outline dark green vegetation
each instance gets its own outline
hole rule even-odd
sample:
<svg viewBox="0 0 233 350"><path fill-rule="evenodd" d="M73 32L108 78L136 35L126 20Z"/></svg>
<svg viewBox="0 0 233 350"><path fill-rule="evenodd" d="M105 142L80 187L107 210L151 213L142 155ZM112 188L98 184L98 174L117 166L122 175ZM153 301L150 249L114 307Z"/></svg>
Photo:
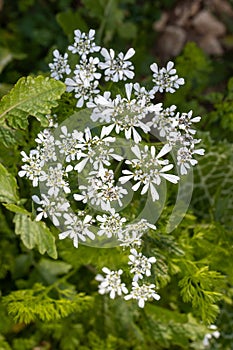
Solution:
<svg viewBox="0 0 233 350"><path fill-rule="evenodd" d="M69 241L58 241L56 228L48 221L44 223L34 221L35 211L31 202L33 191L30 182L17 176L21 163L20 151L33 148L35 135L46 125L45 113L56 112L61 120L71 115L75 110L75 101L65 93L64 84L50 79L47 64L51 61L53 49L58 48L62 51L72 39L73 30L78 28L84 31L93 28L97 30L97 37L105 46L120 51L133 46L137 52L133 60L137 75L145 85L149 74L149 64L160 59L153 53L159 34L152 31L153 22L159 18L163 9L172 8L176 1L90 0L75 1L55 0L43 1L29 0L5 1L0 17L2 23L0 31L0 95L5 96L0 103L0 234L0 350L40 350L95 350L204 349L202 341L210 324L216 324L221 334L218 340L212 339L209 349L233 350L233 316L232 307L233 285L233 230L233 75L232 54L230 50L219 58L208 57L193 43L188 43L175 61L179 76L184 77L187 84L176 93L165 97L165 105L177 104L178 110L187 111L193 109L195 115L202 115L202 120L198 127L202 145L207 150L195 170L194 193L188 213L177 229L168 234L165 229L177 193L172 188L163 213L157 224L157 232L145 236L144 254L156 256L157 260L151 282L157 284L161 298L160 302L148 303L142 311L133 303L98 295L94 278L104 265L117 269L128 263L125 255L119 248L102 250L83 246L76 250ZM10 93L6 93L21 79ZM27 103L23 102L25 96L29 97Z"/></svg>

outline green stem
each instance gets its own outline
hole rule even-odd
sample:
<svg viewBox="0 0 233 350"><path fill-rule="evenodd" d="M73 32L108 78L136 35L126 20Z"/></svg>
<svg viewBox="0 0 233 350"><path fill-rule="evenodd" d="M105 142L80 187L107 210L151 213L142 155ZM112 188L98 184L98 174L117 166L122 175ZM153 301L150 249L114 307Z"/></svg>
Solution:
<svg viewBox="0 0 233 350"><path fill-rule="evenodd" d="M60 283L64 282L69 278L75 273L76 273L76 269L74 269L72 270L64 276L56 281L52 284L50 286L46 287L46 290L42 293L40 294L43 295L48 295L49 292L53 289L57 288L57 287Z"/></svg>
<svg viewBox="0 0 233 350"><path fill-rule="evenodd" d="M107 18L109 17L111 6L112 8L113 0L109 0L109 1L106 7L105 6L104 16L100 27L97 35L97 42L100 43L102 38L105 27L107 22Z"/></svg>

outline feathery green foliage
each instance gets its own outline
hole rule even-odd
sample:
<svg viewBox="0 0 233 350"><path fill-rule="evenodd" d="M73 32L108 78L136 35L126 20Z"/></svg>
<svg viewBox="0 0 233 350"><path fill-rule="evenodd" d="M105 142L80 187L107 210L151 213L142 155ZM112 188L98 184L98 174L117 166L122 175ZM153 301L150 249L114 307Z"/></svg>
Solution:
<svg viewBox="0 0 233 350"><path fill-rule="evenodd" d="M21 290L12 292L7 296L3 298L3 304L7 307L9 314L13 317L16 322L21 322L27 324L33 322L37 319L44 321L58 320L59 319L65 317L74 312L77 312L84 308L90 304L91 298L81 293L77 294L73 293L72 289L60 289L56 286L60 295L65 296L58 299L50 298L47 293L51 290L51 287L45 287L39 284L34 284L33 289L25 290Z"/></svg>

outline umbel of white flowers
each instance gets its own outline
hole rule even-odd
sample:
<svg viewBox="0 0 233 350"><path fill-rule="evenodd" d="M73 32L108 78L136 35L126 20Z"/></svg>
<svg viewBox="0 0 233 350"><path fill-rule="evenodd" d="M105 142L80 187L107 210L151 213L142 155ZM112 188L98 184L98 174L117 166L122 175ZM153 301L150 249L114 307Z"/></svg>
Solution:
<svg viewBox="0 0 233 350"><path fill-rule="evenodd" d="M180 177L187 174L191 166L197 165L197 160L193 158L195 154L204 155L204 149L196 149L196 145L202 140L196 139L194 126L201 118L192 116L192 111L181 113L176 111L177 107L173 105L164 109L162 103L154 103L156 93L173 93L184 83L184 79L178 77L173 61L169 61L165 67L161 68L155 63L150 66L152 73L151 88L147 89L136 82L126 82L122 94L113 94L108 90L109 82L117 83L121 81L126 81L134 78L134 67L131 59L136 51L132 48L118 54L113 50L98 46L95 42L95 32L92 28L88 33L83 33L79 30L75 30L73 44L68 46L68 52L61 54L57 49L53 51L54 59L49 65L51 77L64 81L68 93L72 93L77 101L77 110L85 107L89 110L92 123L99 122L103 124L98 136L88 127L83 130L71 129L64 125L59 129L53 116L49 116L49 127L40 132L35 140L38 145L27 155L23 150L21 153L24 164L18 174L31 180L34 188L43 185L43 192L40 199L36 194L31 198L38 206L36 220L50 218L54 225L61 228L59 239L70 238L77 249L79 241L95 240L96 237L116 238L124 249L129 249L129 272L132 276L132 285L130 293L121 279L124 270L112 271L106 267L102 269L106 276L97 275L96 279L99 283L99 294L109 293L111 299L124 295L125 300L136 299L140 308L144 306L146 301L152 299L159 300L159 296L155 291L155 284L142 281L146 278L150 280L153 273L152 265L157 261L155 257L147 257L142 254L142 235L150 230L156 230L155 226L144 218L135 222L119 213L128 194L128 189L132 181L131 191L140 191L140 196L149 196L153 202L159 200L159 187L164 180L177 184ZM85 178L85 183L74 189L70 187L69 179L76 173ZM149 133L156 135L163 142L156 145L147 144L145 135ZM64 195L72 192L76 206L85 208L74 213L71 204ZM130 143L130 148L125 154L117 144L119 138ZM169 173L175 166L167 157L172 151L176 158L174 162L179 170L178 175ZM78 61L73 68L69 63L70 54ZM113 169L112 162L119 163L117 176ZM97 211L94 215L93 208Z"/></svg>

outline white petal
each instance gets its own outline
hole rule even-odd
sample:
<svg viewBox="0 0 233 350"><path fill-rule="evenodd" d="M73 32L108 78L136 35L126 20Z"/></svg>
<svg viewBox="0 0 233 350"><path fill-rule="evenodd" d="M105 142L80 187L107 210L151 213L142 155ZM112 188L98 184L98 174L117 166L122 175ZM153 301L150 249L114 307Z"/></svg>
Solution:
<svg viewBox="0 0 233 350"><path fill-rule="evenodd" d="M150 69L155 73L158 73L158 65L155 63L154 63L150 65Z"/></svg>
<svg viewBox="0 0 233 350"><path fill-rule="evenodd" d="M142 195L146 193L147 192L149 187L149 183L148 183L145 185L144 186L142 189L141 193Z"/></svg>
<svg viewBox="0 0 233 350"><path fill-rule="evenodd" d="M138 304L138 305L140 308L144 308L145 304L144 299L139 299Z"/></svg>
<svg viewBox="0 0 233 350"><path fill-rule="evenodd" d="M66 232L63 232L59 234L59 238L60 240L64 239L69 236L70 232L68 231L64 231Z"/></svg>
<svg viewBox="0 0 233 350"><path fill-rule="evenodd" d="M82 201L85 197L82 195L78 194L74 194L73 196L76 201Z"/></svg>
<svg viewBox="0 0 233 350"><path fill-rule="evenodd" d="M156 158L158 158L162 157L166 154L171 151L172 148L173 147L168 144L165 144L158 154Z"/></svg>
<svg viewBox="0 0 233 350"><path fill-rule="evenodd" d="M102 270L104 273L109 274L112 272L106 267L103 267Z"/></svg>
<svg viewBox="0 0 233 350"><path fill-rule="evenodd" d="M159 200L159 195L156 189L151 182L150 187L150 189L152 197L152 199L153 201L158 200Z"/></svg>
<svg viewBox="0 0 233 350"><path fill-rule="evenodd" d="M125 88L127 99L130 100L132 91L133 84L131 83L127 84L125 84Z"/></svg>
<svg viewBox="0 0 233 350"><path fill-rule="evenodd" d="M140 135L136 130L137 129L133 128L133 136L135 143L139 143L141 140L142 139Z"/></svg>
<svg viewBox="0 0 233 350"><path fill-rule="evenodd" d="M158 294L154 293L152 294L154 295L152 295L155 300L160 300L160 296Z"/></svg>
<svg viewBox="0 0 233 350"><path fill-rule="evenodd" d="M40 213L36 216L35 222L36 221L40 221L43 217L44 213L42 212Z"/></svg>
<svg viewBox="0 0 233 350"><path fill-rule="evenodd" d="M130 176L123 176L119 178L119 180L121 184L125 184L127 182L132 178L133 178L133 175L128 175Z"/></svg>
<svg viewBox="0 0 233 350"><path fill-rule="evenodd" d="M108 127L104 126L103 127L101 133L101 137L103 137L110 134L111 132L114 128L114 124L110 125Z"/></svg>
<svg viewBox="0 0 233 350"><path fill-rule="evenodd" d="M116 294L115 290L111 290L110 294L110 298L113 299L115 298L115 294Z"/></svg>
<svg viewBox="0 0 233 350"><path fill-rule="evenodd" d="M137 191L139 188L141 184L140 181L139 182L135 184L132 188L133 191Z"/></svg>
<svg viewBox="0 0 233 350"><path fill-rule="evenodd" d="M127 52L124 57L124 60L128 60L130 58L135 54L135 50L132 48L130 48Z"/></svg>
<svg viewBox="0 0 233 350"><path fill-rule="evenodd" d="M169 71L174 67L174 63L171 61L170 60L167 64L167 68L166 66L167 71Z"/></svg>
<svg viewBox="0 0 233 350"><path fill-rule="evenodd" d="M171 182L175 184L178 183L178 182L180 178L178 176L169 174L161 174L162 177Z"/></svg>
<svg viewBox="0 0 233 350"><path fill-rule="evenodd" d="M74 170L76 170L80 173L84 168L88 161L88 158L84 158L82 161L77 164L76 165L74 168Z"/></svg>
<svg viewBox="0 0 233 350"><path fill-rule="evenodd" d="M53 216L52 219L53 223L55 226L59 226L60 224L57 218L55 217L57 216Z"/></svg>
<svg viewBox="0 0 233 350"><path fill-rule="evenodd" d="M95 238L95 234L92 232L88 230L87 232L86 230L86 234L90 239L94 240Z"/></svg>
<svg viewBox="0 0 233 350"><path fill-rule="evenodd" d="M132 152L136 155L138 159L141 159L141 153L139 148L136 144L135 146L131 147Z"/></svg>
<svg viewBox="0 0 233 350"><path fill-rule="evenodd" d="M32 198L32 199L35 203L40 204L41 202L41 201L37 195L33 195Z"/></svg>
<svg viewBox="0 0 233 350"><path fill-rule="evenodd" d="M22 170L18 172L18 175L21 177L25 176L26 172L27 171Z"/></svg>

